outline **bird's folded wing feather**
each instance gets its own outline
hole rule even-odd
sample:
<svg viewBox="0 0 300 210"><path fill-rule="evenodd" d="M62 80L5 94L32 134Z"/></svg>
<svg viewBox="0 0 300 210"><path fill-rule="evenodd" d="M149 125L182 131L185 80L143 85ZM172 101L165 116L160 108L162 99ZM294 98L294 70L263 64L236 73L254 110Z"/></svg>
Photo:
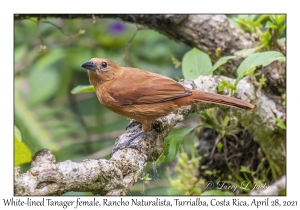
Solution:
<svg viewBox="0 0 300 210"><path fill-rule="evenodd" d="M118 79L121 81L114 81L109 87L108 93L117 101L125 105L134 104L146 104L157 103L166 101L191 95L191 91L187 89L183 86L175 81L167 77L152 73L140 70L132 69L127 70L131 73L124 71L126 72ZM126 81L131 81L130 83L126 83Z"/></svg>

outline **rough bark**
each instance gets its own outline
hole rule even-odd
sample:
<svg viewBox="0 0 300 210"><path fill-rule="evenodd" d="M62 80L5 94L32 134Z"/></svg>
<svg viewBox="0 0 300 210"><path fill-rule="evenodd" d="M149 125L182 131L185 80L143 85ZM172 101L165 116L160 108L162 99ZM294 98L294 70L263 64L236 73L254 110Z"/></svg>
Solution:
<svg viewBox="0 0 300 210"><path fill-rule="evenodd" d="M15 174L14 183L15 195L60 195L69 191L88 191L100 195L126 195L137 180L142 174L143 168L147 161L155 161L163 150L164 144L163 140L177 123L183 120L189 113L199 111L205 108L213 107L218 105L210 105L203 103L199 103L183 107L165 117L159 118L154 125L154 129L146 135L140 137L135 140L140 149L128 148L124 148L116 151L112 156L110 160L101 159L95 160L88 159L78 163L69 160L62 162L56 163L54 155L48 150L42 150L35 155L30 170L25 173L20 174L19 166L15 168ZM285 110L283 110L258 90L254 81L248 77L241 80L237 87L235 97L251 102L256 106L254 110L249 111L245 111L238 109L232 109L232 116L237 117L243 126L254 134L254 138L261 143L264 141L272 141L274 145L281 145L283 141L281 135L275 135L281 131L276 125L274 118L285 119ZM181 83L189 88L209 92L216 92L219 82L223 80L234 82L234 80L226 77L212 76L207 77L201 76L194 80L182 80ZM285 167L285 154L282 154L281 147L266 148L262 143L262 148L270 154L275 153L276 155L267 158L274 163L274 167L279 175L283 175ZM127 140L134 134L141 129L140 124L135 124L116 140L116 146Z"/></svg>

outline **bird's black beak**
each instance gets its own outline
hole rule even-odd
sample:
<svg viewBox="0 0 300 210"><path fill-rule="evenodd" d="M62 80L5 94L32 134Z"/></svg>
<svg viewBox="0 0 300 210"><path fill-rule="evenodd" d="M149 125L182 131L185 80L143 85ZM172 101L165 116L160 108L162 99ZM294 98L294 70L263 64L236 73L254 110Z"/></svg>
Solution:
<svg viewBox="0 0 300 210"><path fill-rule="evenodd" d="M91 61L87 61L87 62L81 64L81 67L85 68L89 70L96 71L97 69L96 65Z"/></svg>

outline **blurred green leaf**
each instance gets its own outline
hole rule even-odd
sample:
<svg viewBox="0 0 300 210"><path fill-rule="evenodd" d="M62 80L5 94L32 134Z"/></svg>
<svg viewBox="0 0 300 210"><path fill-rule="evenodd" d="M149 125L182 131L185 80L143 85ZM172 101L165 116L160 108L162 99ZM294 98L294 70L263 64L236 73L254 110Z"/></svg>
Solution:
<svg viewBox="0 0 300 210"><path fill-rule="evenodd" d="M235 194L233 193L228 191L218 190L208 190L210 191L206 191L201 194L201 195L210 196L232 196Z"/></svg>
<svg viewBox="0 0 300 210"><path fill-rule="evenodd" d="M247 167L242 165L240 169L240 172L250 172L250 169Z"/></svg>
<svg viewBox="0 0 300 210"><path fill-rule="evenodd" d="M58 150L59 146L51 139L49 131L44 129L41 122L37 118L34 112L35 110L33 111L22 97L20 91L22 86L20 78L15 78L15 88L16 90L14 96L15 105L14 114L16 124L20 129L24 133L31 139L23 138L25 142L31 151L31 152L35 152L40 149L47 148L53 150Z"/></svg>
<svg viewBox="0 0 300 210"><path fill-rule="evenodd" d="M14 165L16 166L21 164L26 163L31 161L32 155L30 151L24 142L22 142L22 139L20 130L15 126L14 131Z"/></svg>
<svg viewBox="0 0 300 210"><path fill-rule="evenodd" d="M260 46L253 48L240 50L235 52L234 55L242 57L247 57L255 52L261 48L265 46L264 45L260 45Z"/></svg>
<svg viewBox="0 0 300 210"><path fill-rule="evenodd" d="M209 75L211 74L210 70L212 69L212 65L209 55L204 52L196 48L193 48L184 55L182 62L182 68L183 74L185 79L194 79L201 75Z"/></svg>
<svg viewBox="0 0 300 210"><path fill-rule="evenodd" d="M270 21L267 22L265 27L268 28L277 29L278 28L277 25L274 24Z"/></svg>
<svg viewBox="0 0 300 210"><path fill-rule="evenodd" d="M276 17L276 22L278 25L282 24L286 17L286 15L284 14L282 15L275 15Z"/></svg>
<svg viewBox="0 0 300 210"><path fill-rule="evenodd" d="M220 152L221 151L223 147L223 143L222 142L218 142L217 146L216 146L218 151Z"/></svg>
<svg viewBox="0 0 300 210"><path fill-rule="evenodd" d="M59 79L58 74L55 69L51 68L51 69L38 70L30 72L29 79L30 91L29 98L30 104L37 104L42 102L50 98L57 91Z"/></svg>
<svg viewBox="0 0 300 210"><path fill-rule="evenodd" d="M206 170L205 173L205 175L212 175L214 173L210 170Z"/></svg>
<svg viewBox="0 0 300 210"><path fill-rule="evenodd" d="M16 127L18 126L14 126L14 138L15 138L20 142L22 142L22 138L20 130Z"/></svg>
<svg viewBox="0 0 300 210"><path fill-rule="evenodd" d="M224 64L229 60L236 57L237 56L223 56L225 57L221 57L213 66L209 72L208 75L212 74L214 71L222 65Z"/></svg>
<svg viewBox="0 0 300 210"><path fill-rule="evenodd" d="M286 126L284 122L277 118L275 118L278 128L279 127L284 130L286 130Z"/></svg>
<svg viewBox="0 0 300 210"><path fill-rule="evenodd" d="M277 44L274 38L279 38L285 33L286 25L285 20L286 16L284 15L268 15L269 19L269 21L267 21L265 27L267 30L262 34L262 38L260 42L265 45L268 49L273 49ZM273 30L268 30L271 29Z"/></svg>
<svg viewBox="0 0 300 210"><path fill-rule="evenodd" d="M244 76L247 71L258 66L266 66L275 61L276 60L280 60L285 61L285 57L282 53L275 51L266 51L268 52L255 53L247 57L240 65L237 70L238 78L237 80L239 80Z"/></svg>
<svg viewBox="0 0 300 210"><path fill-rule="evenodd" d="M191 127L172 130L170 134L168 136L164 141L164 150L157 160L156 163L169 162L171 162L176 156L178 152L179 147L181 143L181 142L186 135L193 130L196 126Z"/></svg>
<svg viewBox="0 0 300 210"><path fill-rule="evenodd" d="M256 29L259 28L261 29L262 27L261 23L264 19L268 17L268 15L238 15L238 17L233 19L238 25L238 26L242 28L248 32L255 32Z"/></svg>
<svg viewBox="0 0 300 210"><path fill-rule="evenodd" d="M76 94L86 92L95 92L94 86L92 85L85 85L87 86L83 85L80 85L76 87L71 90L72 95L73 94Z"/></svg>

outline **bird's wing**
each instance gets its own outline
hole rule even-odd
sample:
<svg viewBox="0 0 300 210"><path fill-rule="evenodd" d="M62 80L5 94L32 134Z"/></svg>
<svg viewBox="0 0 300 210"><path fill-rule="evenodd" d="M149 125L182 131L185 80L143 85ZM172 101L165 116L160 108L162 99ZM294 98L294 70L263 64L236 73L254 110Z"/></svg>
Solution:
<svg viewBox="0 0 300 210"><path fill-rule="evenodd" d="M138 69L128 68L117 80L110 84L109 88L107 92L117 101L125 105L134 104L148 104L162 102L167 101L178 98L184 97L192 94L190 90L186 89L185 87L173 80L167 77L153 73L144 71Z"/></svg>

